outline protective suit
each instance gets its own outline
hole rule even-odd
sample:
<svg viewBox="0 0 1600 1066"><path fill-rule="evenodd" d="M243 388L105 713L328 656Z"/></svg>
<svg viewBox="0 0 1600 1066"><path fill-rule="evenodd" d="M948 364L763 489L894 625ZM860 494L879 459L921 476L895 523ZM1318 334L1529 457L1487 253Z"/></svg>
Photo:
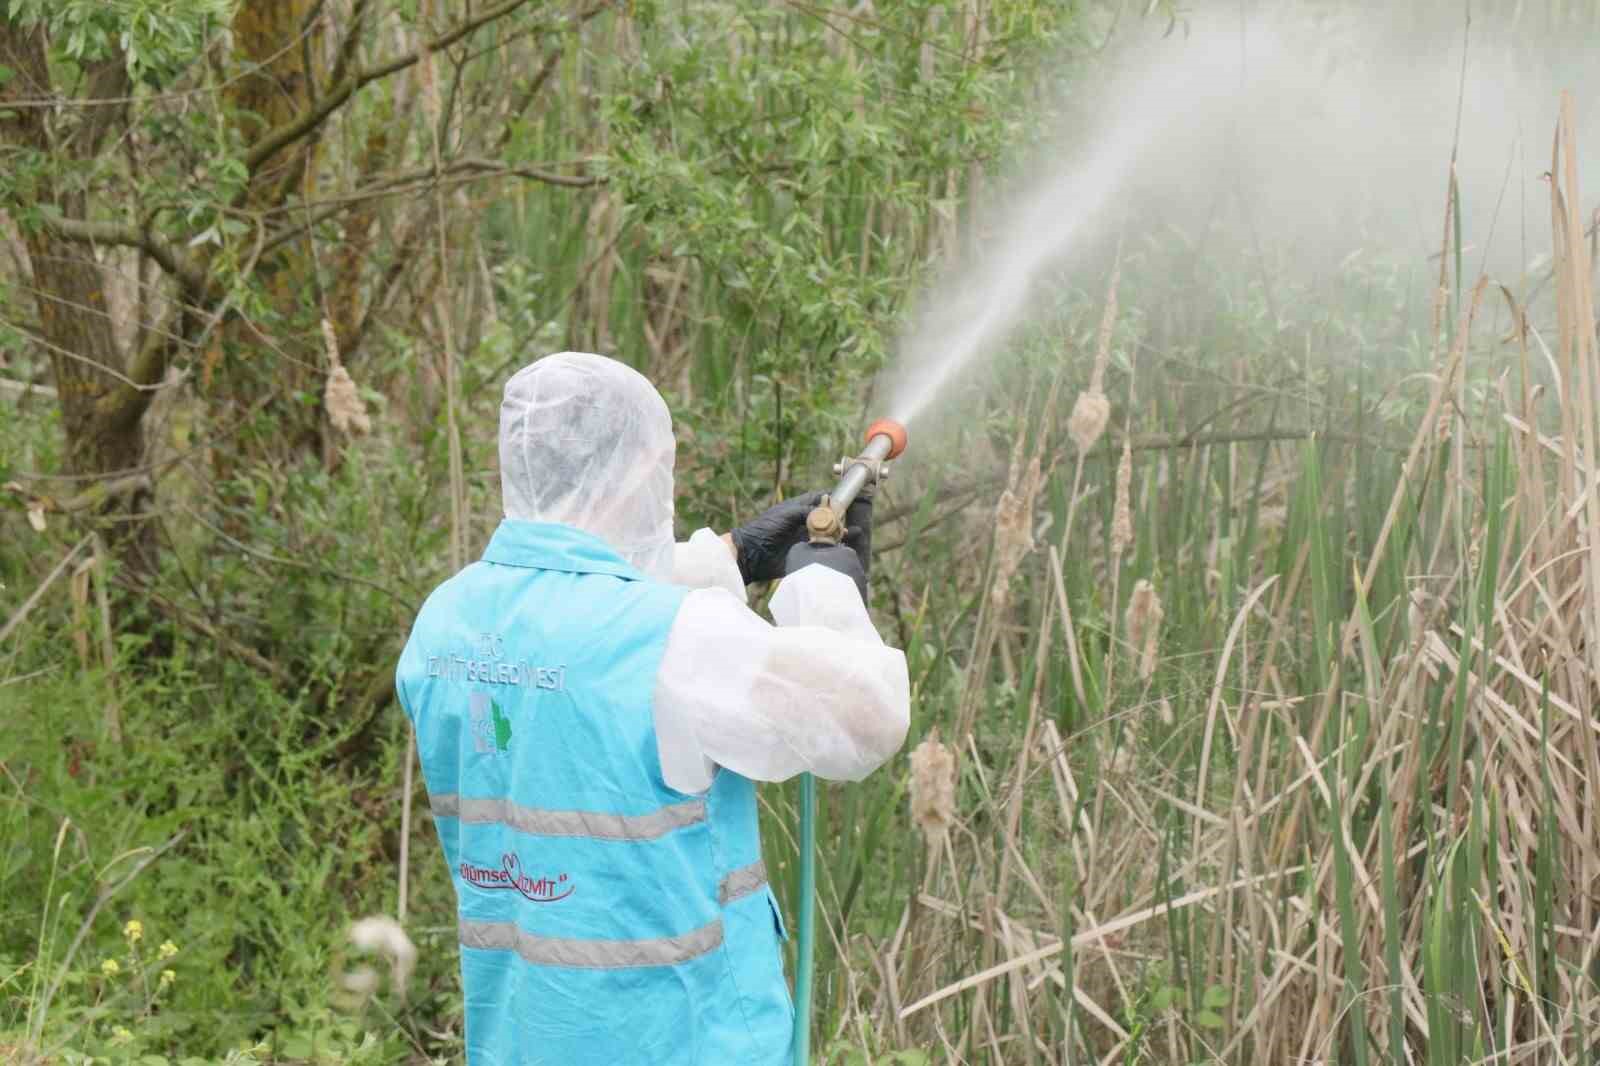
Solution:
<svg viewBox="0 0 1600 1066"><path fill-rule="evenodd" d="M776 629L747 608L739 568L726 542L707 529L676 545L672 533L673 436L667 407L647 380L619 362L565 352L527 366L507 383L501 412L500 451L505 517L481 559L439 587L423 607L397 668L398 696L415 725L432 812L457 892L469 1062L474 1066L593 1063L617 1066L786 1065L794 1017L781 957L782 920L761 860L754 780L778 781L806 769L827 778L860 779L898 750L909 722L905 659L880 641L850 577L814 565L785 578L773 602Z"/></svg>

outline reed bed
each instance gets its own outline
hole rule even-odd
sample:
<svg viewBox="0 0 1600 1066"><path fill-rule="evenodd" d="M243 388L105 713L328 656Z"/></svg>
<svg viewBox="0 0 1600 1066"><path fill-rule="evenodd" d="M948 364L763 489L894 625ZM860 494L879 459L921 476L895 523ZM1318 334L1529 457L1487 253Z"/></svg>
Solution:
<svg viewBox="0 0 1600 1066"><path fill-rule="evenodd" d="M997 505L962 529L973 580L930 581L918 556L948 485L902 507L911 530L893 566L900 594L892 605L914 672L918 745L903 773L825 796L823 1019L836 1061L870 1061L886 1047L919 1048L928 1061L1049 1064L1126 1062L1575 1063L1592 1061L1600 1018L1600 836L1592 789L1600 777L1600 723L1593 711L1600 652L1600 497L1595 496L1597 390L1592 265L1575 166L1571 99L1563 103L1551 167L1552 282L1542 303L1526 308L1510 288L1461 283L1457 213L1447 210L1437 332L1408 444L1394 451L1333 436L1134 451L1114 402L1108 442L1056 403L1061 367L1034 368L1034 394L1049 394L1011 450ZM1104 354L1078 412L1102 403Z"/></svg>

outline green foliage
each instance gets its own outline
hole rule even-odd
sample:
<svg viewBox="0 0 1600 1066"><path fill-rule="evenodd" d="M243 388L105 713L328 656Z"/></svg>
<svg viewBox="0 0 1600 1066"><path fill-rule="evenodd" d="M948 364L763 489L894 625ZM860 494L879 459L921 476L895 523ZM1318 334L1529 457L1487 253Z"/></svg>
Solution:
<svg viewBox="0 0 1600 1066"><path fill-rule="evenodd" d="M617 355L642 362L649 345L638 314L646 296L639 287L652 271L688 263L700 309L689 325L694 400L675 411L687 433L729 452L707 471L690 470L685 508L691 516L798 487L789 482L826 455L853 444L868 384L885 359L901 310L927 262L930 190L1001 157L1002 147L1050 122L1049 112L1021 106L1031 82L1022 69L1059 46L1078 23L1064 7L1030 1L1005 5L997 17L1015 31L999 35L981 62L965 60L964 29L931 4L895 5L848 24L818 13L762 4L711 2L655 12L638 50L595 56L606 91L597 104L606 132L604 171L617 202L630 297L614 303ZM530 232L528 272L545 269L546 229ZM528 153L536 152L537 132L525 131ZM538 190L529 196L543 201L559 193Z"/></svg>
<svg viewBox="0 0 1600 1066"><path fill-rule="evenodd" d="M83 66L119 56L131 81L160 87L195 60L212 33L229 22L237 0L13 0L0 13L26 27L41 26L48 30L60 60Z"/></svg>
<svg viewBox="0 0 1600 1066"><path fill-rule="evenodd" d="M1056 53L1068 81L1112 21L1109 7L1010 0L988 5L983 49L946 4L880 4L870 15L736 0L636 6L557 41L532 16L440 54L446 145L504 148L491 165L570 168L597 184L449 185L437 216L417 99L378 82L326 129L315 194L250 211L249 123L221 108L167 106L152 85L210 85L200 52L222 45L226 3L27 3L7 12L51 30L53 63L69 73L120 54L137 83L126 143L162 151L136 173L113 151L83 161L7 150L0 186L11 219L35 233L60 206L23 200L56 184L92 195L86 222L129 221L205 260L216 288L148 422L158 564L61 577L0 652L0 1047L36 1041L68 1062L398 1062L459 1056L461 1013L451 887L415 791L408 904L422 961L406 995L335 1007L349 920L393 909L406 735L388 689L393 659L422 598L450 569L450 495L462 493L469 558L499 517L493 434L500 384L511 369L563 344L609 351L664 385L679 429L679 530L726 525L769 494L817 486L877 403L870 384L930 263L968 241L966 195L1057 116L1033 64ZM1128 1033L1123 1061L1254 1061L1248 1013L1325 939L1381 948L1326 961L1329 1061L1466 1061L1512 1044L1499 1012L1517 987L1551 1025L1574 978L1556 922L1569 900L1552 736L1567 726L1545 692L1526 887L1501 883L1494 834L1507 824L1475 710L1504 565L1540 518L1515 512L1521 457L1498 418L1505 359L1475 351L1458 395L1462 419L1495 413L1480 477L1407 481L1391 528L1384 517L1438 369L1412 267L1371 254L1314 281L1226 216L1199 232L1144 230L1128 241L1108 378L1115 428L1077 471L1060 415L1086 381L1105 293L1096 274L1052 278L1047 309L985 377L955 388L948 423L919 425L912 476L885 489L874 590L880 629L906 652L916 707L909 748L978 708L956 786L959 821L946 869L905 819L910 777L902 759L860 784L821 789L822 864L817 1032L828 1064L926 1066L964 1031L982 1062L985 1025L1099 1062L1117 1046L1079 991ZM0 537L0 624L80 538L118 522L46 508L43 534L24 515L73 491L58 406L0 392ZM998 916L1036 938L1070 940L1047 965L956 993L898 1025L882 975L903 924L923 948L900 1004L994 965ZM1476 675L1408 675L1407 593L1453 550L1467 579L1447 645ZM1019 439L1043 457L1032 552L1008 588L990 587L994 500ZM321 425L322 318L341 319L341 353L375 418L370 437L348 438ZM12 380L41 376L33 280L0 267L0 349ZM1149 677L1132 667L1123 611L1139 579L1159 586L1167 608ZM792 909L794 787L764 788L767 868ZM1123 429L1142 441L1131 485L1135 548L1112 559L1115 451ZM1486 913L1514 891L1530 901L1526 967ZM1428 773L1401 780L1374 746L1393 722L1419 723L1403 747ZM454 484L440 353L455 351L463 476ZM1156 906L1120 944L1070 945L1085 927ZM365 237L342 199L379 203L371 246L346 274L337 260ZM1418 1057L1404 996L1420 994L1434 1042ZM107 575L114 664L100 663L98 583ZM998 626L1001 656L985 671L972 664L980 624ZM1029 721L1055 729L1060 748L1019 743ZM1236 876L1263 879L1246 890L1181 902ZM104 247L108 277L152 268ZM1271 951L1214 950L1245 927ZM103 892L168 841L173 845L97 907ZM550 48L549 89L518 111ZM1258 834L1238 850L1221 847L1221 824ZM1042 395L1059 380L1063 406L1045 422ZM381 145L400 146L369 174L361 160ZM1385 535L1390 546L1368 585L1364 567ZM1011 597L999 622L982 622L997 592ZM391 35L370 31L361 48L384 55ZM1411 966L1421 993L1391 978Z"/></svg>

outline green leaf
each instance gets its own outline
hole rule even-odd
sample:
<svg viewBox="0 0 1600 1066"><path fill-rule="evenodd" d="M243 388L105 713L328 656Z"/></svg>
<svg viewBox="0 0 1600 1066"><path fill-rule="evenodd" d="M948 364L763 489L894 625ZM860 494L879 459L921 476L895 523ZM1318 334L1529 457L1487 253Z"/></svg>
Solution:
<svg viewBox="0 0 1600 1066"><path fill-rule="evenodd" d="M1225 1027L1225 1021L1221 1016L1210 1010L1202 1010L1195 1015L1195 1024L1208 1029L1220 1029Z"/></svg>
<svg viewBox="0 0 1600 1066"><path fill-rule="evenodd" d="M1215 1009L1227 1006L1231 1000L1231 995L1228 989L1219 985L1211 985L1205 989L1202 1000L1203 1006L1211 1009Z"/></svg>
<svg viewBox="0 0 1600 1066"><path fill-rule="evenodd" d="M1153 1010L1158 1013L1167 1011L1173 1006L1181 990L1175 986L1165 985L1158 988L1152 997L1151 1004Z"/></svg>
<svg viewBox="0 0 1600 1066"><path fill-rule="evenodd" d="M13 79L15 72L9 67L0 63L0 86L4 86Z"/></svg>
<svg viewBox="0 0 1600 1066"><path fill-rule="evenodd" d="M291 1060L302 1060L310 1058L314 1052L314 1045L310 1038L300 1034L296 1034L287 1039L281 1046L279 1054L284 1058Z"/></svg>

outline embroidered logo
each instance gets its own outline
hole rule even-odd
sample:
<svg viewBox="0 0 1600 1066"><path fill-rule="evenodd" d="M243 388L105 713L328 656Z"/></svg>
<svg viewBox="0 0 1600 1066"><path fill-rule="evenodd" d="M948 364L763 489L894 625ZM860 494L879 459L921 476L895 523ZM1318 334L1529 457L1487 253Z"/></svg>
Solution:
<svg viewBox="0 0 1600 1066"><path fill-rule="evenodd" d="M538 666L523 658L507 660L504 638L494 633L481 633L473 640L467 654L427 654L425 674L429 677L457 683L500 685L543 691L565 692L566 665Z"/></svg>
<svg viewBox="0 0 1600 1066"><path fill-rule="evenodd" d="M575 888L566 872L536 878L522 872L519 856L514 851L502 854L499 868L480 866L464 861L458 867L459 876L468 884L483 890L514 890L525 899L537 903L557 902L570 896Z"/></svg>
<svg viewBox="0 0 1600 1066"><path fill-rule="evenodd" d="M481 754L505 754L509 751L512 735L511 723L498 704L487 692L472 692L470 696L471 731L475 751Z"/></svg>

